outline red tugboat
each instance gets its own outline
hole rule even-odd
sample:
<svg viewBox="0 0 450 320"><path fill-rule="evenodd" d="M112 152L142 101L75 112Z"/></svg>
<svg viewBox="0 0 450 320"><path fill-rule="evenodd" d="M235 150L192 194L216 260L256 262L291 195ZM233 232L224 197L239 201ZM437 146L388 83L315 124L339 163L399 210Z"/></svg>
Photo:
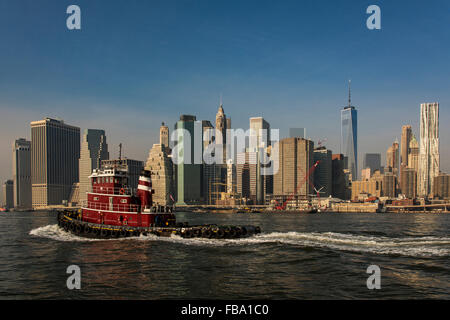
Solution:
<svg viewBox="0 0 450 320"><path fill-rule="evenodd" d="M70 232L82 237L108 239L153 234L160 236L178 235L184 238L200 237L209 238L237 238L250 236L261 232L260 227L248 226L226 226L208 225L190 226L186 223L176 223L176 218L173 212L173 207L153 206L152 196L153 192L150 171L143 170L139 179L137 192L129 188L127 171L123 168L112 166L101 169L96 169L90 177L92 185L92 192L87 192L87 202L78 210L65 210L58 213L58 225L66 231Z"/></svg>

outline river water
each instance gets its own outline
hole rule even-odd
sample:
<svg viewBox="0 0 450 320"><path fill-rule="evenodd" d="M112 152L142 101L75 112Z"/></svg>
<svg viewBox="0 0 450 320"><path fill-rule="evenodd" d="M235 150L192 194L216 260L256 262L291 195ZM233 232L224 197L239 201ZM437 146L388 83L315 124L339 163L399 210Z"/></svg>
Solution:
<svg viewBox="0 0 450 320"><path fill-rule="evenodd" d="M55 213L46 212L32 213L12 213L0 214L0 299L7 299L394 299L450 299L450 214L275 214L235 214L177 213L177 221L188 221L192 225L205 223L255 225L261 226L262 234L251 238L234 240L161 238L153 236L116 240L87 240L68 234L57 227ZM81 271L81 290L69 290L65 283L69 276L66 272L69 265L78 265ZM367 268L375 264L381 269L381 290L368 290L366 283L368 277Z"/></svg>

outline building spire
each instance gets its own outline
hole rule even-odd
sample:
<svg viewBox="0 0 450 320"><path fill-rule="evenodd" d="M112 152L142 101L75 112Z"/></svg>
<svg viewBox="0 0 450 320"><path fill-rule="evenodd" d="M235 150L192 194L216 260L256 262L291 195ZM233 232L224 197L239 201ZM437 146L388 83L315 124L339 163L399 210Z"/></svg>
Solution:
<svg viewBox="0 0 450 320"><path fill-rule="evenodd" d="M348 96L348 107L351 107L351 80L348 81L349 86L348 91L349 89Z"/></svg>

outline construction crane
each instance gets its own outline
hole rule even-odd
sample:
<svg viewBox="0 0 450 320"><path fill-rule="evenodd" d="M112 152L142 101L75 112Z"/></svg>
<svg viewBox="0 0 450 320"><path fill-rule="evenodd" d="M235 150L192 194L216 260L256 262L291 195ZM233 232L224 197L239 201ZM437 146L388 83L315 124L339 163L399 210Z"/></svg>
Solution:
<svg viewBox="0 0 450 320"><path fill-rule="evenodd" d="M301 187L307 180L311 186L312 184L309 179L312 174L317 167L319 165L320 161L317 161L308 171L301 183L297 184L295 191L294 191L282 205L279 205L278 201L275 200L276 204L275 210L285 210L286 208L287 203L293 199L293 198L297 193L299 188Z"/></svg>
<svg viewBox="0 0 450 320"><path fill-rule="evenodd" d="M327 143L327 138L323 138L325 139L319 139L318 143L318 147L322 147L323 146L326 141Z"/></svg>
<svg viewBox="0 0 450 320"><path fill-rule="evenodd" d="M320 209L321 203L320 193L326 193L321 191L324 187L323 185L320 189L318 189L315 187L313 187L314 191L317 193L315 194L311 194L308 196L313 197L317 197L318 201L318 205Z"/></svg>

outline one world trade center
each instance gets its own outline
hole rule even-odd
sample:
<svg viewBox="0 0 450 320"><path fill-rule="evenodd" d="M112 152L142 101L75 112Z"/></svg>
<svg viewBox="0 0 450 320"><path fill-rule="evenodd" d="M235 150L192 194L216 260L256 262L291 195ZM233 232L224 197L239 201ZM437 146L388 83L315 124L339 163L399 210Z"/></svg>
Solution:
<svg viewBox="0 0 450 320"><path fill-rule="evenodd" d="M350 86L351 82L349 80L349 91L348 106L345 106L341 111L341 152L346 158L347 162L347 166L352 176L352 180L354 181L358 179L357 158L358 153L357 150L357 111L355 107L351 105L351 91Z"/></svg>

